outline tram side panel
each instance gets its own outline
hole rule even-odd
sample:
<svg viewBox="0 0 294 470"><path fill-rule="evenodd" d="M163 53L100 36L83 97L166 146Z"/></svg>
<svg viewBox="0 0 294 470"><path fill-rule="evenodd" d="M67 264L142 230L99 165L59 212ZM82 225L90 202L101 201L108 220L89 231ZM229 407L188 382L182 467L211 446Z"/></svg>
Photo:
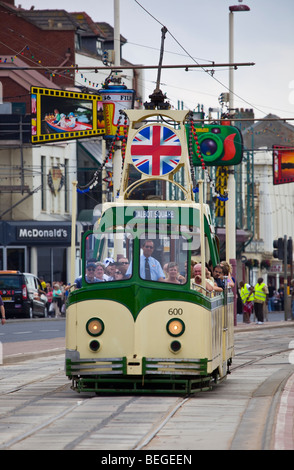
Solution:
<svg viewBox="0 0 294 470"><path fill-rule="evenodd" d="M72 351L74 355L74 353L77 349L77 330L76 326L77 320L77 303L70 305L67 307L66 316L66 351Z"/></svg>
<svg viewBox="0 0 294 470"><path fill-rule="evenodd" d="M234 357L234 310L233 293L229 294L227 306L224 310L224 341L223 339L224 347L224 362Z"/></svg>

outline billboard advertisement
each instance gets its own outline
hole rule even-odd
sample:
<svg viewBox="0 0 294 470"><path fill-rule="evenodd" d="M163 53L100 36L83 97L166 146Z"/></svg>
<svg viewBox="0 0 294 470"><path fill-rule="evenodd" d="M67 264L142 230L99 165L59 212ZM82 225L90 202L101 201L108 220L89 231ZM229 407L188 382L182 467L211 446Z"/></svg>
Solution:
<svg viewBox="0 0 294 470"><path fill-rule="evenodd" d="M95 95L73 91L58 90L38 87L31 87L31 140L32 144L36 144L67 140L77 139L102 135L105 133L102 99L100 95Z"/></svg>
<svg viewBox="0 0 294 470"><path fill-rule="evenodd" d="M207 125L195 124L195 131L197 136L197 140L193 137L190 127L186 126L187 141L189 147L189 139L192 139L193 157L193 166L201 166L202 162L200 157L202 157L206 166L226 166L237 165L241 163L243 154L243 142L242 135L238 128L228 125Z"/></svg>
<svg viewBox="0 0 294 470"><path fill-rule="evenodd" d="M275 185L287 183L294 182L294 147L278 146L273 145L273 184Z"/></svg>

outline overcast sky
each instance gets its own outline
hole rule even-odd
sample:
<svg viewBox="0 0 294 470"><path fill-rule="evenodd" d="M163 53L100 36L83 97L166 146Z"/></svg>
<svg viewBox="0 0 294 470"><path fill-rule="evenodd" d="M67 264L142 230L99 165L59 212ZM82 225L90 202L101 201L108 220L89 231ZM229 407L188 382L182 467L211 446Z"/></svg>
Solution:
<svg viewBox="0 0 294 470"><path fill-rule="evenodd" d="M238 0L137 0L120 0L120 33L129 41L123 48L123 58L135 64L158 65L162 24L168 29L165 42L164 64L179 64L206 63L229 63L229 5L239 5ZM242 0L250 8L250 12L238 12L234 14L234 62L255 62L255 66L237 68L234 74L235 107L244 108L253 108L256 116L261 118L270 113L283 117L294 118L294 36L293 32L294 16L294 0ZM190 69L187 73L183 70L169 69L163 70L161 77L161 88L176 108L178 100L184 101L184 109L193 109L199 104L203 104L206 113L209 107L217 107L219 94L226 91L229 84L229 72L227 68L215 68L213 76L201 69ZM114 0L72 0L68 1L56 0L20 0L22 7L28 9L33 5L38 9L64 9L70 12L84 11L95 21L104 21L114 26ZM145 71L146 100L155 87L157 70Z"/></svg>

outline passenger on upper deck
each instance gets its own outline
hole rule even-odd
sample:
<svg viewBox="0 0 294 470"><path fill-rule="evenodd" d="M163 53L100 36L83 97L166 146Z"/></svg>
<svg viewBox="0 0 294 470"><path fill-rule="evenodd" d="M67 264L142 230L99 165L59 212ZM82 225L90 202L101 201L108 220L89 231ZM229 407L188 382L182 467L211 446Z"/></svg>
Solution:
<svg viewBox="0 0 294 470"><path fill-rule="evenodd" d="M225 287L224 282L221 277L223 276L223 273L222 266L219 264L215 266L213 270L213 277L218 287L220 287L223 291Z"/></svg>
<svg viewBox="0 0 294 470"><path fill-rule="evenodd" d="M222 269L222 274L221 278L223 279L224 276L227 276L227 286L230 287L234 287L235 284L234 279L233 279L231 274L232 270L230 264L225 261L220 262Z"/></svg>
<svg viewBox="0 0 294 470"><path fill-rule="evenodd" d="M116 267L125 275L127 271L129 266L129 262L127 258L124 257L120 257L116 263Z"/></svg>
<svg viewBox="0 0 294 470"><path fill-rule="evenodd" d="M185 279L181 276L179 275L178 264L174 262L171 262L167 264L167 268L166 270L167 276L164 280L165 282L177 284L183 284L183 282L181 282L181 278L182 280L183 278L185 283Z"/></svg>
<svg viewBox="0 0 294 470"><path fill-rule="evenodd" d="M108 277L108 279L109 281L114 280L114 274L116 269L115 262L113 258L106 258L103 263L105 267L105 272Z"/></svg>
<svg viewBox="0 0 294 470"><path fill-rule="evenodd" d="M205 270L206 280L213 286L213 290L216 292L222 292L223 290L222 288L218 286L211 274L210 270L206 267Z"/></svg>
<svg viewBox="0 0 294 470"><path fill-rule="evenodd" d="M96 277L96 281L94 282L103 282L108 280L108 277L106 273L105 275L105 267L103 263L101 262L96 262L96 272L95 270Z"/></svg>
<svg viewBox="0 0 294 470"><path fill-rule="evenodd" d="M202 264L198 263L193 266L194 279L191 279L191 287L196 290L200 292L201 292L203 287L204 288L211 293L214 289L214 287L210 281L211 280L205 279L205 282L202 282L201 271L201 265Z"/></svg>
<svg viewBox="0 0 294 470"><path fill-rule="evenodd" d="M153 252L154 248L154 244L152 240L144 240L142 247L143 253L140 257L140 277L147 280L164 281L165 275L162 268L160 264L156 259L151 256Z"/></svg>
<svg viewBox="0 0 294 470"><path fill-rule="evenodd" d="M114 280L120 280L124 279L124 275L121 270L116 267L116 269L114 275Z"/></svg>
<svg viewBox="0 0 294 470"><path fill-rule="evenodd" d="M90 260L87 262L86 269L86 277L85 275L86 282L91 283L97 282L96 278L95 277L95 273L96 267L95 260ZM79 276L74 282L76 288L81 288L82 286L82 276Z"/></svg>

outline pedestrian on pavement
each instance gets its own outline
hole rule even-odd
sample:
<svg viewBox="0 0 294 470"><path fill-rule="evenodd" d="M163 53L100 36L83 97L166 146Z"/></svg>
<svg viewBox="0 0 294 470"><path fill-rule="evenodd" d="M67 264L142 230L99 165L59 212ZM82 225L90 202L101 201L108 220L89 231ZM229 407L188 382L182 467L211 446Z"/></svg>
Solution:
<svg viewBox="0 0 294 470"><path fill-rule="evenodd" d="M45 293L47 293L47 285L45 281L44 282L44 277L42 276L40 276L39 279L41 283L42 288Z"/></svg>
<svg viewBox="0 0 294 470"><path fill-rule="evenodd" d="M55 317L60 317L61 315L62 294L60 287L60 286L56 281L55 284L53 286L53 301L55 312Z"/></svg>
<svg viewBox="0 0 294 470"><path fill-rule="evenodd" d="M0 296L0 306L1 318L1 322L3 326L6 322L5 313L5 309L3 301L1 295Z"/></svg>
<svg viewBox="0 0 294 470"><path fill-rule="evenodd" d="M240 294L243 305L243 322L246 323L250 323L250 317L253 311L254 303L254 289L251 285L246 283L246 284L242 281L241 280L239 284L240 290Z"/></svg>
<svg viewBox="0 0 294 470"><path fill-rule="evenodd" d="M289 292L291 292L292 306L292 321L294 318L294 279L292 279L290 284L291 288L290 286L291 291Z"/></svg>
<svg viewBox="0 0 294 470"><path fill-rule="evenodd" d="M263 310L263 306L266 300L267 294L268 296L268 289L267 285L263 282L263 278L258 278L257 283L254 288L254 309L257 320L256 324L263 324L264 320Z"/></svg>
<svg viewBox="0 0 294 470"><path fill-rule="evenodd" d="M274 299L275 287L269 281L268 285L268 289L269 293L268 298L268 311L270 312L274 311Z"/></svg>
<svg viewBox="0 0 294 470"><path fill-rule="evenodd" d="M281 286L278 290L281 306L281 310L284 311L284 288L282 287Z"/></svg>
<svg viewBox="0 0 294 470"><path fill-rule="evenodd" d="M54 313L55 315L55 311L53 303L53 290L50 283L48 283L46 284L47 288L47 304L48 316L52 317Z"/></svg>
<svg viewBox="0 0 294 470"><path fill-rule="evenodd" d="M268 296L267 298L263 305L263 311L264 321L268 321L268 311L269 313L268 306Z"/></svg>

